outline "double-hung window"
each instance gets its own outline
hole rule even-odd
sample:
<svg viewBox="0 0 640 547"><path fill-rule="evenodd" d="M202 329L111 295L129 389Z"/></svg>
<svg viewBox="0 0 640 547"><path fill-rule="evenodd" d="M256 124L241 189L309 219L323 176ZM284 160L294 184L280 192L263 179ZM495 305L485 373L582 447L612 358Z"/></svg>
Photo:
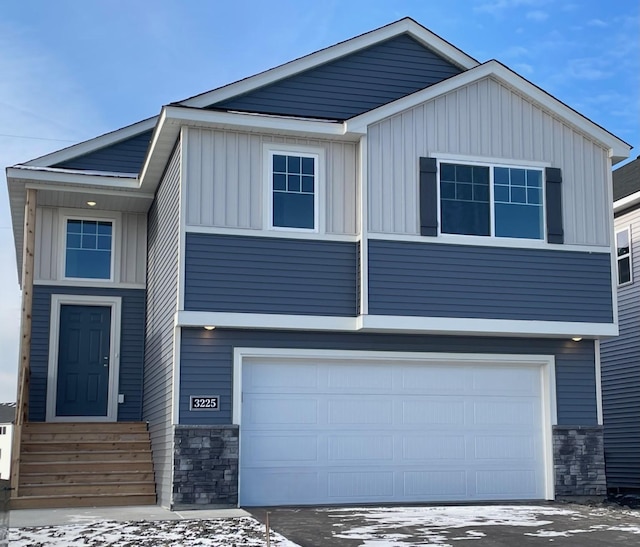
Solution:
<svg viewBox="0 0 640 547"><path fill-rule="evenodd" d="M112 276L113 234L113 223L109 220L94 220L70 218L66 220L65 233L65 247L64 278L110 280Z"/></svg>
<svg viewBox="0 0 640 547"><path fill-rule="evenodd" d="M543 240L544 236L543 173L542 169L487 165L477 165L457 163L441 162L439 168L440 178L440 231L444 234L453 234Z"/></svg>
<svg viewBox="0 0 640 547"><path fill-rule="evenodd" d="M318 230L318 216L319 154L295 151L277 150L269 150L268 157L268 170L270 194L269 199L271 205L270 212L270 222L272 228L281 228L299 230Z"/></svg>
<svg viewBox="0 0 640 547"><path fill-rule="evenodd" d="M624 285L632 282L631 249L630 227L616 232L616 245L617 263L618 285Z"/></svg>

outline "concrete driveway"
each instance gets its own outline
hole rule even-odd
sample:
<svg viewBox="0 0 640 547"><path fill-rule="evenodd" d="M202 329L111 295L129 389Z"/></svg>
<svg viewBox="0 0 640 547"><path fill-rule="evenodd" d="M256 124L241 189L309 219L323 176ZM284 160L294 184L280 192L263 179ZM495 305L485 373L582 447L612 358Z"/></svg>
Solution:
<svg viewBox="0 0 640 547"><path fill-rule="evenodd" d="M590 506L562 504L522 505L388 507L328 508L252 508L247 510L263 523L268 509L271 528L302 547L392 547L431 546L518 547L550 545L561 547L595 547L629 545L640 545L640 511L611 506Z"/></svg>

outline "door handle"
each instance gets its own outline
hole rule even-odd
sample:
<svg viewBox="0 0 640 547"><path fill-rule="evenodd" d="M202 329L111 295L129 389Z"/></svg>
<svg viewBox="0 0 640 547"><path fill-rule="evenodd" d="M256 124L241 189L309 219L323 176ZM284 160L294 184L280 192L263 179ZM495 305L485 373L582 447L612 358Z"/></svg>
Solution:
<svg viewBox="0 0 640 547"><path fill-rule="evenodd" d="M108 367L109 365L109 358L110 357L106 356L102 359L104 360L104 367Z"/></svg>

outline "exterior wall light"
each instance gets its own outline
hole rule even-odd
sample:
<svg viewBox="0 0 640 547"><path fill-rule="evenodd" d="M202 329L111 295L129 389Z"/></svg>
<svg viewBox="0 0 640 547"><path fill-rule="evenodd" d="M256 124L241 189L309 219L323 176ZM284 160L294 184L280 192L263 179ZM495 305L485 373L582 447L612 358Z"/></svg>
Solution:
<svg viewBox="0 0 640 547"><path fill-rule="evenodd" d="M215 329L215 326L204 326L204 329L210 331Z"/></svg>
<svg viewBox="0 0 640 547"><path fill-rule="evenodd" d="M94 201L88 201L86 202L89 207L95 207L97 203Z"/></svg>
<svg viewBox="0 0 640 547"><path fill-rule="evenodd" d="M580 342L582 339L582 337L576 336L577 337L572 337L572 341L576 342Z"/></svg>

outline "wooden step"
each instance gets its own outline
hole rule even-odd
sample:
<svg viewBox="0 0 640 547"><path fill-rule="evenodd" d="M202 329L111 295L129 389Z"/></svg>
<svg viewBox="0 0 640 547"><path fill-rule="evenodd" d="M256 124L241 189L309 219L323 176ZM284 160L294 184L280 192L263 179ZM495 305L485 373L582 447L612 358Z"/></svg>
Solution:
<svg viewBox="0 0 640 547"><path fill-rule="evenodd" d="M75 471L85 473L113 472L117 473L135 471L146 472L153 473L153 467L150 455L148 459L108 461L60 461L44 462L40 461L32 462L22 461L20 468L20 474L60 473L64 474L71 473Z"/></svg>
<svg viewBox="0 0 640 547"><path fill-rule="evenodd" d="M36 496L12 498L10 502L10 509L14 510L19 509L71 508L88 507L123 506L148 505L156 505L156 498L155 494L110 494L108 495L68 495L46 496Z"/></svg>
<svg viewBox="0 0 640 547"><path fill-rule="evenodd" d="M68 452L121 451L138 451L150 449L150 444L148 439L145 441L98 441L94 440L90 441L74 442L65 442L60 440L52 441L27 441L23 442L23 453L48 452Z"/></svg>
<svg viewBox="0 0 640 547"><path fill-rule="evenodd" d="M35 442L86 442L92 441L113 442L117 441L140 442L149 441L149 434L145 431L131 432L127 431L122 433L118 432L89 432L75 431L71 432L43 431L39 431L21 435L24 442L28 443Z"/></svg>
<svg viewBox="0 0 640 547"><path fill-rule="evenodd" d="M106 483L96 483L87 484L44 484L20 486L19 491L21 497L44 496L81 495L101 495L124 494L155 494L155 484L151 482Z"/></svg>
<svg viewBox="0 0 640 547"><path fill-rule="evenodd" d="M47 433L51 432L60 433L87 432L85 433L104 432L108 433L115 432L123 433L128 432L147 432L147 424L143 422L58 422L54 423L50 422L30 422L23 425L23 434L38 433Z"/></svg>
<svg viewBox="0 0 640 547"><path fill-rule="evenodd" d="M101 461L151 461L151 450L125 451L114 450L116 451L108 451L64 452L60 451L52 452L23 452L21 456L21 461L26 463L33 462L64 462Z"/></svg>
<svg viewBox="0 0 640 547"><path fill-rule="evenodd" d="M108 473L92 472L78 472L71 468L62 473L55 473L47 472L36 473L24 472L20 474L20 486L28 486L48 484L72 484L124 482L154 482L154 475L152 471L142 471L138 470L139 464L134 470L120 471L114 471L111 466Z"/></svg>

